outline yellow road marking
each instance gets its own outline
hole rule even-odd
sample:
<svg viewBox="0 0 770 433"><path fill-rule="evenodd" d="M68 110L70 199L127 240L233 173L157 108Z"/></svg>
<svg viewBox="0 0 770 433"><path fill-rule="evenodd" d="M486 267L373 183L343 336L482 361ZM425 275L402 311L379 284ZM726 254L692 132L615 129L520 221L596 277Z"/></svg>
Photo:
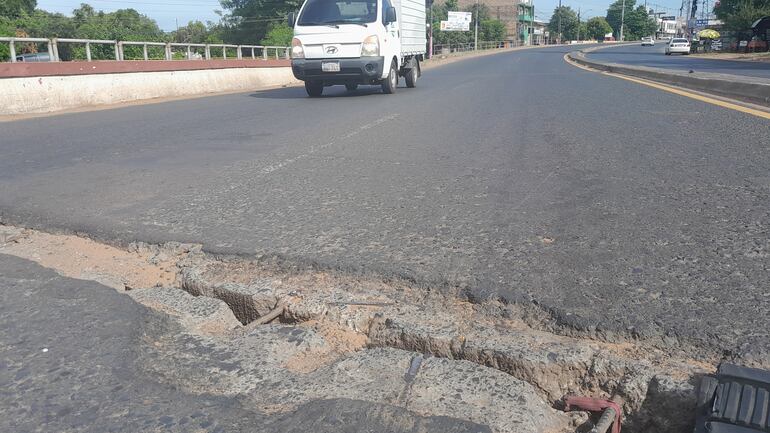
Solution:
<svg viewBox="0 0 770 433"><path fill-rule="evenodd" d="M579 64L569 59L568 55L564 55L564 60L571 65L588 71L601 73L605 75L633 82L661 90L704 102L725 108L730 109L770 120L770 112L765 111L730 102L674 87L642 79L604 71L598 71Z"/></svg>

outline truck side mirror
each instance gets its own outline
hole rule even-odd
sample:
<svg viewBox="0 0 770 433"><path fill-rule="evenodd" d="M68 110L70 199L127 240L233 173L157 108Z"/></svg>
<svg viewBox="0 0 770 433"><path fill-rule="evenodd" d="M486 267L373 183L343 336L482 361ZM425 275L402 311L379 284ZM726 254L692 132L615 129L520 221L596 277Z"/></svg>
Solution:
<svg viewBox="0 0 770 433"><path fill-rule="evenodd" d="M386 12L386 17L385 21L389 24L397 21L396 11L395 7L389 7Z"/></svg>
<svg viewBox="0 0 770 433"><path fill-rule="evenodd" d="M295 12L290 12L288 15L287 23L290 28L293 28L295 25L296 20L296 16Z"/></svg>

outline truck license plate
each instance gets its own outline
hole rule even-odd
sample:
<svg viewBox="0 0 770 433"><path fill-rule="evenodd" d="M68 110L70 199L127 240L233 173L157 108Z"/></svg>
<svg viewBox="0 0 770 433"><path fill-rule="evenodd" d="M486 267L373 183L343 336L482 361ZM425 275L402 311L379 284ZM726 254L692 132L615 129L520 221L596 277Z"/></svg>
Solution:
<svg viewBox="0 0 770 433"><path fill-rule="evenodd" d="M322 71L325 72L339 72L340 70L340 66L339 62L335 61L331 61L333 62L322 62Z"/></svg>

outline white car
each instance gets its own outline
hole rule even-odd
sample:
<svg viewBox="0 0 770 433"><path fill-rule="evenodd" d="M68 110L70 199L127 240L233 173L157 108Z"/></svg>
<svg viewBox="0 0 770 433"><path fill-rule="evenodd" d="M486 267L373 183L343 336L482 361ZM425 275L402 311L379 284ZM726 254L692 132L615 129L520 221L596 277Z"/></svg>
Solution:
<svg viewBox="0 0 770 433"><path fill-rule="evenodd" d="M655 42L653 38L651 37L643 37L641 40L641 46L654 46L655 44Z"/></svg>
<svg viewBox="0 0 770 433"><path fill-rule="evenodd" d="M687 39L681 38L672 38L665 48L665 54L670 55L673 53L679 53L685 55L689 55L691 46L690 43Z"/></svg>

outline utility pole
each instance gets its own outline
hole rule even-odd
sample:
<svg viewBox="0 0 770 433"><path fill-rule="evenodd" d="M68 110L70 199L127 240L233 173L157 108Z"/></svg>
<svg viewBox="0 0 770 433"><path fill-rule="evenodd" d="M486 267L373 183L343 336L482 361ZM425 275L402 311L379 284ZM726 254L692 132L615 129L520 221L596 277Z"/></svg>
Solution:
<svg viewBox="0 0 770 433"><path fill-rule="evenodd" d="M625 0L623 0L622 4L621 19L621 24L620 28L619 41L623 43L624 23L625 4Z"/></svg>
<svg viewBox="0 0 770 433"><path fill-rule="evenodd" d="M432 6L434 1L430 1L429 6L430 7L429 12L430 17L429 20L430 24L429 31L429 38L428 57L430 60L433 56L433 10Z"/></svg>
<svg viewBox="0 0 770 433"><path fill-rule="evenodd" d="M479 0L476 0L476 9L475 13L476 13L475 27L474 46L474 50L478 50L478 33L479 13Z"/></svg>
<svg viewBox="0 0 770 433"><path fill-rule="evenodd" d="M578 11L577 18L578 16L577 34L577 40L579 43L580 39L580 33L581 15L581 9L580 6Z"/></svg>
<svg viewBox="0 0 770 433"><path fill-rule="evenodd" d="M563 12L561 8L562 8L562 4L561 0L559 0L559 4L558 9L559 13L558 22L558 39L557 44L561 44L562 42L562 16Z"/></svg>

